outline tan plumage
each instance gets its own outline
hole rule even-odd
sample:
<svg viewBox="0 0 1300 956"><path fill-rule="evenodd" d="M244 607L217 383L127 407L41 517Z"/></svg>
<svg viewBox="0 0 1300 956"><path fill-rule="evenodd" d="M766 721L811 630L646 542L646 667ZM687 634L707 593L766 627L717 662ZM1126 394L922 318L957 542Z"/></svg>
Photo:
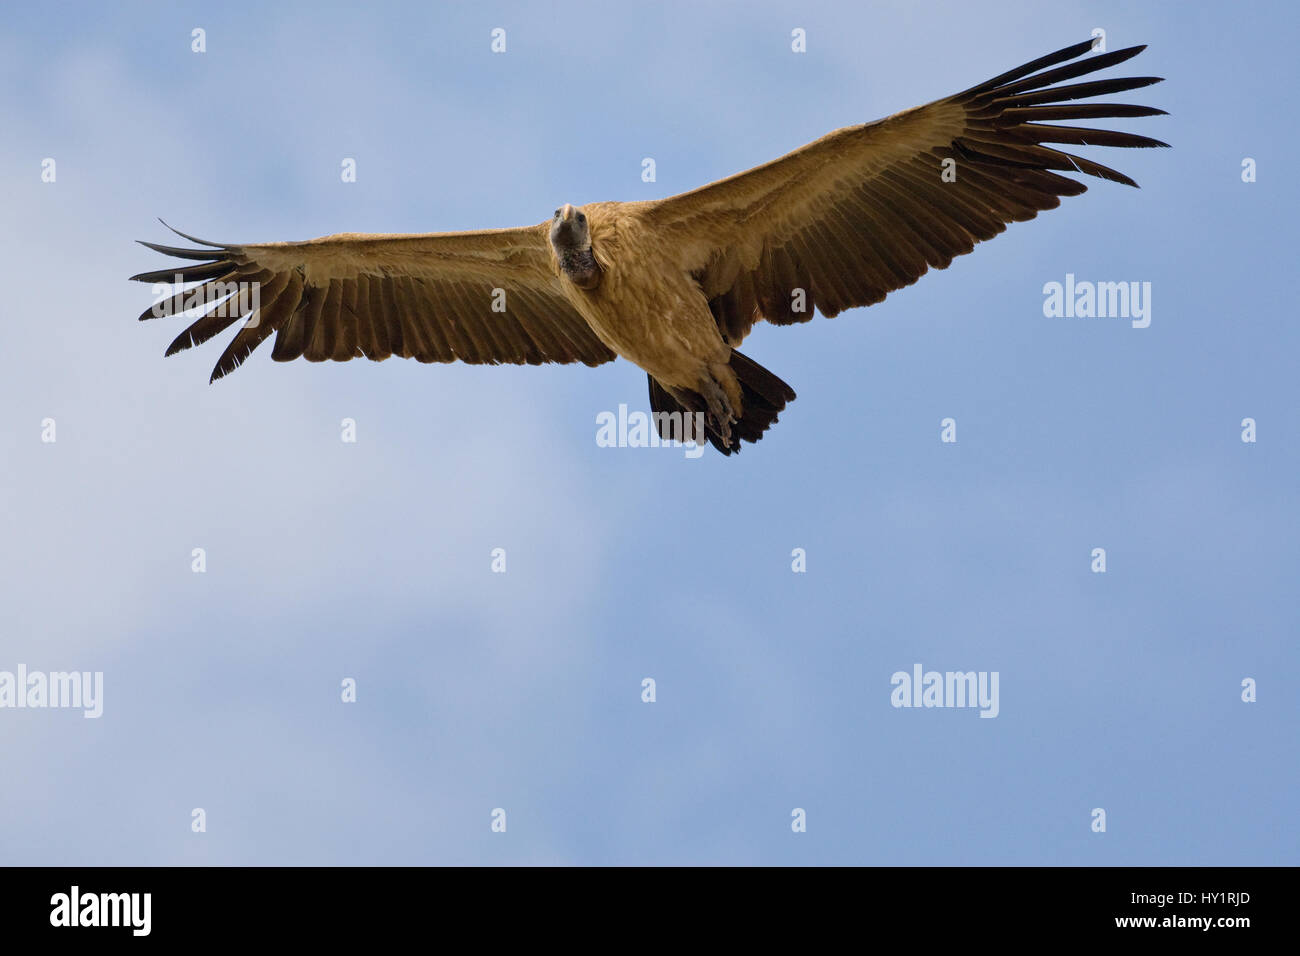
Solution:
<svg viewBox="0 0 1300 956"><path fill-rule="evenodd" d="M1152 76L1055 85L1122 62L1145 47L1091 56L1088 40L1027 64L961 93L880 121L841 129L777 160L698 189L659 201L563 206L549 222L517 229L419 235L339 235L303 242L238 246L198 242L208 249L145 246L203 264L136 275L146 282L201 281L200 291L215 292L228 282L257 283L260 311L212 308L175 339L167 354L201 343L248 317L213 369L212 381L230 372L274 333L274 360L413 357L422 362L601 364L621 355L647 370L655 412L702 412L709 441L726 454L760 438L795 393L781 380L734 350L757 321L791 324L873 303L1007 228L1087 188L1057 171L1075 171L1135 186L1124 174L1044 143L1145 147L1167 145L1136 134L1057 125L1052 120L1161 115L1159 109L1117 104L1078 104L1076 100L1158 83ZM183 292L143 313L142 319L181 310L189 293Z"/></svg>

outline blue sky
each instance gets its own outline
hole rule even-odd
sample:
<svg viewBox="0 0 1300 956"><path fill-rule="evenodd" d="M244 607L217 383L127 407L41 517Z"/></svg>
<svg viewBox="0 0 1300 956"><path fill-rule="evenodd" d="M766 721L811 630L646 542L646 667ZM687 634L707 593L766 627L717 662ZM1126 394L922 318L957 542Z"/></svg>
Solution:
<svg viewBox="0 0 1300 956"><path fill-rule="evenodd" d="M1294 307L1295 7L1287 4L575 4L437 4L10 7L0 14L2 263L7 347L1 351L0 669L103 671L105 713L0 709L0 862L24 864L1297 864L1297 764L1297 334ZM1169 142L1173 150L1090 152L1139 180L1141 191L1101 182L875 306L795 328L758 327L744 349L800 393L765 440L736 457L596 447L598 412L645 405L645 374L624 361L596 369L273 363L265 347L231 378L207 385L219 343L163 360L178 323L135 323L150 291L125 277L165 262L131 240L169 241L156 216L203 237L256 243L352 231L436 231L538 223L560 203L666 196L765 161L835 128L936 99L1087 36L1102 26L1110 48L1152 44L1128 69L1168 82L1113 99L1162 106L1171 116L1114 123ZM1043 285L1078 278L1152 283L1152 324L1043 317ZM891 674L928 669L999 672L1001 713L891 707ZM489 52L492 28L507 29L507 53ZM341 419L356 419L358 442L340 442ZM808 53L790 52L793 28L807 30ZM344 157L357 159L357 183L339 181ZM1107 549L1107 573L1089 570L1094 547ZM496 547L507 549L507 574L490 573ZM193 28L206 29L207 53L190 52ZM357 702L340 702L342 679L357 680ZM939 441L945 417L957 420L957 443ZM1242 183L1242 158L1257 160L1258 181ZM792 549L806 549L807 573L791 572ZM807 833L791 832L792 809L807 811ZM56 159L57 182L41 182L42 159ZM640 180L645 156L656 159L657 183ZM1257 420L1258 441L1240 441L1245 417ZM490 831L493 809L506 809L507 832Z"/></svg>

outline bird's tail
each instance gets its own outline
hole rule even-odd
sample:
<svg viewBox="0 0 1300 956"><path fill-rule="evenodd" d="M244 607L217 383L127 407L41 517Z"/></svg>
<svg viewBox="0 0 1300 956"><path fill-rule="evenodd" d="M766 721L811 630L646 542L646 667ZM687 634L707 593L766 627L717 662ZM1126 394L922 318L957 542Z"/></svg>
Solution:
<svg viewBox="0 0 1300 956"><path fill-rule="evenodd" d="M769 371L733 348L729 364L740 384L743 396L743 412L739 421L732 426L733 437L752 443L759 441L770 426L778 420L778 414L797 396L791 386ZM674 422L703 422L705 436L714 447L727 456L742 449L739 441L727 446L708 420L705 399L695 392L668 388L649 375L649 392L651 409L661 438L682 440L683 432ZM687 424L685 434L689 437L691 433Z"/></svg>

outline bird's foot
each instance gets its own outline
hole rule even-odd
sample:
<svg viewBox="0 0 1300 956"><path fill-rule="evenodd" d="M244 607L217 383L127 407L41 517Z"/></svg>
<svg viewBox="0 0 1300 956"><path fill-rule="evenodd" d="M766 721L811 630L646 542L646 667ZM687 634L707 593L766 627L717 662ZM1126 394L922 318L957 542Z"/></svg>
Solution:
<svg viewBox="0 0 1300 956"><path fill-rule="evenodd" d="M734 408L724 388L710 377L705 380L705 385L701 394L705 400L708 419L713 429L719 436L726 447L732 447L731 425L738 421Z"/></svg>

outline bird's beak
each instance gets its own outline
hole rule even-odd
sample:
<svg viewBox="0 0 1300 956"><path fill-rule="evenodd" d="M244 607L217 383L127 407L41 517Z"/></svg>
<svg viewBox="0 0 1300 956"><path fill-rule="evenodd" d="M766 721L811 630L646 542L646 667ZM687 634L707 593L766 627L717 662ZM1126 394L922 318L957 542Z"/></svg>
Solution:
<svg viewBox="0 0 1300 956"><path fill-rule="evenodd" d="M561 221L570 221L574 219L577 211L573 205L565 203L561 210Z"/></svg>

